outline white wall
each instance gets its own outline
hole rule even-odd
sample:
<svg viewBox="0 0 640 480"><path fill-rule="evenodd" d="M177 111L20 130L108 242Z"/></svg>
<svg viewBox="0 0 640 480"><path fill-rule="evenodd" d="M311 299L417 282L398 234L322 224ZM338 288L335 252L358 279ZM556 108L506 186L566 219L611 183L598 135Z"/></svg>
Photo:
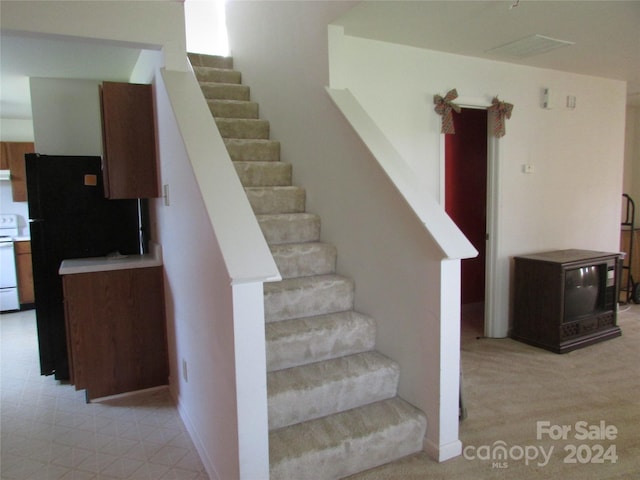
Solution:
<svg viewBox="0 0 640 480"><path fill-rule="evenodd" d="M25 142L33 142L33 127L31 119L14 119L0 118L0 141Z"/></svg>
<svg viewBox="0 0 640 480"><path fill-rule="evenodd" d="M100 82L96 80L62 79L44 78L30 78L30 84L35 146L37 153L52 155L77 155L102 156L102 138L99 88Z"/></svg>
<svg viewBox="0 0 640 480"><path fill-rule="evenodd" d="M210 467L215 466L216 474L212 478L238 478L236 418L235 372L233 365L233 309L229 278L201 196L165 93L161 77L157 77L157 99L158 131L160 142L160 166L162 183L170 185L170 206L163 206L161 199L155 201L153 207L156 213L155 231L163 247L166 278L166 295L171 377L171 389L203 460ZM182 376L182 361L187 362L188 382Z"/></svg>
<svg viewBox="0 0 640 480"><path fill-rule="evenodd" d="M499 141L498 258L500 276L507 280L502 283L502 288L508 289L509 263L513 255L552 249L575 248L618 252L620 198L622 186L625 115L625 86L622 82L448 54L353 37L345 36L342 69L336 77L337 84L349 88L419 175L430 179L433 196L440 197L440 118L433 110L432 96L456 88L463 104L464 98L490 101L494 95L515 105L512 118L506 122L507 135ZM542 87L549 87L559 99L552 110L540 109L540 92ZM506 294L497 312L506 327L509 312ZM569 94L578 97L576 110L564 109L564 97ZM535 174L527 175L522 172L523 163L535 166Z"/></svg>

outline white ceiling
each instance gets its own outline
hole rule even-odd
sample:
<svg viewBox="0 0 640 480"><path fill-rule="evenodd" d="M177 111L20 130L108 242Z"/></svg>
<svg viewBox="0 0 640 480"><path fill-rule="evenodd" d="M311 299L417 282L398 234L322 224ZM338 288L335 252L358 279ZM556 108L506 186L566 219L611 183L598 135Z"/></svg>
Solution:
<svg viewBox="0 0 640 480"><path fill-rule="evenodd" d="M640 106L640 1L563 1L541 0L473 1L399 1L362 1L334 23L344 25L347 34L458 54L628 81L628 103ZM28 77L70 78L127 81L141 50L86 42L80 43L65 39L20 36L4 33L0 37L0 118L31 119ZM495 47L533 34L538 34L575 43L571 46L523 59L501 57L486 52Z"/></svg>

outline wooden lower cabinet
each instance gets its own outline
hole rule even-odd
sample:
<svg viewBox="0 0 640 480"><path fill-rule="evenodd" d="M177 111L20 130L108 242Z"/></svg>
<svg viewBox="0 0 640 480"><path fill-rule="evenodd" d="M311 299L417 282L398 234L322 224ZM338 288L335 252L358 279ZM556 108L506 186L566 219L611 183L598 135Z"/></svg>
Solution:
<svg viewBox="0 0 640 480"><path fill-rule="evenodd" d="M87 400L168 384L168 365L162 267L143 268L63 275L67 334L71 380L77 390L86 389Z"/></svg>
<svg viewBox="0 0 640 480"><path fill-rule="evenodd" d="M18 286L19 302L22 305L27 305L34 304L35 300L33 277L31 246L30 241L16 241L14 244L15 248L16 264Z"/></svg>

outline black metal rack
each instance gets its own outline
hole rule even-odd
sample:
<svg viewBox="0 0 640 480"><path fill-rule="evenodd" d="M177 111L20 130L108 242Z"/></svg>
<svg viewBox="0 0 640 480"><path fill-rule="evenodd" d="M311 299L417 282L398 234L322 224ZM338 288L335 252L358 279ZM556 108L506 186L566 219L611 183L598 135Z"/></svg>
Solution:
<svg viewBox="0 0 640 480"><path fill-rule="evenodd" d="M635 218L635 203L628 194L622 194L623 198L623 212L621 226L622 231L629 231L629 237L628 250L623 261L622 272L623 277L620 289L621 293L626 293L625 303L629 303L632 299L636 304L640 303L640 284L634 282L632 273L635 226L634 222ZM624 277L626 271L626 280Z"/></svg>

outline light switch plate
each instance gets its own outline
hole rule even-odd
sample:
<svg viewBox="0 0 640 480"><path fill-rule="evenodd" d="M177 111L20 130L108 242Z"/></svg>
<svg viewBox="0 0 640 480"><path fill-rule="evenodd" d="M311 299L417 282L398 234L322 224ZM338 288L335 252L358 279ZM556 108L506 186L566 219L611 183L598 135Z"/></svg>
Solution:
<svg viewBox="0 0 640 480"><path fill-rule="evenodd" d="M164 184L163 187L163 194L164 204L165 206L169 206L170 205L169 194L169 186L168 184Z"/></svg>

